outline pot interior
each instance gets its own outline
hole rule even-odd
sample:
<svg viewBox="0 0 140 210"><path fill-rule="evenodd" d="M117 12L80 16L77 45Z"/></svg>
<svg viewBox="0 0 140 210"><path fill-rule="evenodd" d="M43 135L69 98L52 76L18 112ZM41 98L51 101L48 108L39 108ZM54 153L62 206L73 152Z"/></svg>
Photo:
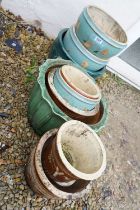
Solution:
<svg viewBox="0 0 140 210"><path fill-rule="evenodd" d="M103 157L102 150L99 143L97 138L93 131L86 125L85 124L78 121L70 121L73 123L68 122L66 123L59 129L57 137L58 138L60 139L62 151L61 159L63 159L63 155L71 165L72 166L79 171L83 173L90 174L97 172L100 168L102 164L103 161Z"/></svg>
<svg viewBox="0 0 140 210"><path fill-rule="evenodd" d="M98 96L99 94L99 90L97 86L93 80L81 71L78 69L72 66L68 65L64 65L61 69L62 75L63 75L66 82L76 90L82 94L93 98Z"/></svg>
<svg viewBox="0 0 140 210"><path fill-rule="evenodd" d="M89 15L92 20L100 30L106 34L114 40L122 43L126 43L127 41L127 37L125 32L119 24L109 15L105 12L98 8L93 6L89 6L87 9Z"/></svg>

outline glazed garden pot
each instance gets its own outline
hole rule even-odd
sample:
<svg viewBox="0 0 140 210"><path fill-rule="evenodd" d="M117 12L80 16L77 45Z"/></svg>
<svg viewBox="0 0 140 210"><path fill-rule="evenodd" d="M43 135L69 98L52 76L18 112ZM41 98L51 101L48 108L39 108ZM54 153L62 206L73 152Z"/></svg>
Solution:
<svg viewBox="0 0 140 210"><path fill-rule="evenodd" d="M84 195L90 191L91 186L89 181L81 180L80 179L75 181L71 186L61 186L55 182L45 174L42 163L43 157L43 152L44 148L47 148L51 142L53 138L56 134L57 133L57 129L52 129L44 134L41 138L38 144L32 151L25 169L25 177L28 184L33 191L39 195L42 196L49 198L58 199L77 199L84 196Z"/></svg>
<svg viewBox="0 0 140 210"><path fill-rule="evenodd" d="M108 115L108 104L106 100L102 98L101 102L103 105L104 109L104 113L99 122L97 117L101 114L98 113L100 107L96 107L93 111L89 113L89 111L82 111L78 110L78 114L70 108L69 110L66 106L64 106L61 102L53 93L51 96L49 86L46 89L46 81L48 81L44 78L46 77L49 70L49 69L63 66L64 65L70 64L76 66L71 61L67 61L59 58L60 59L48 59L44 64L39 67L39 75L37 81L34 86L32 90L28 105L28 118L31 125L34 130L38 135L42 135L47 131L51 129L60 127L63 123L69 120L74 119L80 120L84 122L84 119L88 120L92 118L93 121L93 118L95 123L90 124L91 128L98 132L103 128L105 127L107 121ZM58 100L58 103L55 101ZM95 115L96 117L93 116Z"/></svg>
<svg viewBox="0 0 140 210"><path fill-rule="evenodd" d="M95 80L88 75L86 74L86 70L84 73L79 69L69 65L64 65L60 70L60 74L63 79L67 84L70 87L76 92L85 97L89 99L96 99L100 98L100 91L98 87L95 83Z"/></svg>
<svg viewBox="0 0 140 210"><path fill-rule="evenodd" d="M54 87L52 80L49 84L48 79L48 75L49 73L53 74L53 71L47 71L46 74L46 87L48 91L48 92L56 105L67 115L72 119L79 120L85 123L90 125L95 131L99 132L105 125L107 121L108 117L108 104L106 99L104 98L102 98L99 105L95 107L92 112L90 111L82 111L75 108L69 105L58 93Z"/></svg>
<svg viewBox="0 0 140 210"><path fill-rule="evenodd" d="M108 59L113 56L119 53L124 49L126 48L127 44L127 36L125 32L119 24L109 15L106 12L95 6L87 6L83 11L78 19L78 20L75 27L76 34L78 38L83 45L87 49L93 54L98 57L104 59Z"/></svg>
<svg viewBox="0 0 140 210"><path fill-rule="evenodd" d="M104 147L100 139L96 133L90 127L83 123L79 121L72 120L63 124L59 129L56 136L52 141L52 145L44 150L43 163L43 167L46 174L52 179L56 182L62 183L65 182L71 182L79 179L88 180L92 180L96 179L101 176L104 171L106 167L106 152Z"/></svg>
<svg viewBox="0 0 140 210"><path fill-rule="evenodd" d="M104 67L108 62L108 60L104 60L95 56L91 52L86 49L84 45L80 42L75 32L75 27L73 26L69 28L69 29L65 35L63 41L64 47L66 50L68 54L70 59L77 63L81 66L89 71L96 71Z"/></svg>
<svg viewBox="0 0 140 210"><path fill-rule="evenodd" d="M64 68L54 70L54 76L53 78L54 86L57 91L61 96L64 99L72 106L84 111L90 111L94 109L97 104L99 104L101 98L101 94L99 89L95 82L90 76L78 69L72 66L67 66L69 65L65 66L65 71L64 75L63 72L61 75L61 70ZM87 92L92 93L92 95L90 94L85 93ZM66 80L66 74L68 79L69 77L69 82L67 78ZM67 75L66 73L67 70Z"/></svg>
<svg viewBox="0 0 140 210"><path fill-rule="evenodd" d="M63 42L63 39L68 29L64 29L60 31L58 35L58 36L53 43L49 53L48 58L53 59L60 57L66 60L70 60L75 63L75 62L70 56L66 50L65 50ZM90 75L95 79L101 76L102 76L102 75L105 71L103 71L103 69L103 68L97 71L95 71L89 70L87 68L87 73L89 73L89 75ZM78 66L81 68L83 68L80 65ZM105 67L104 69L105 70Z"/></svg>

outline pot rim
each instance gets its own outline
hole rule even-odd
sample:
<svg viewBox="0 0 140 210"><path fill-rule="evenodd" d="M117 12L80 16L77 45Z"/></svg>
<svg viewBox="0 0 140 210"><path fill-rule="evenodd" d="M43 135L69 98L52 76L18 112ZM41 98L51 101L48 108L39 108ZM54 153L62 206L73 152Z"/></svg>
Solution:
<svg viewBox="0 0 140 210"><path fill-rule="evenodd" d="M78 49L83 54L91 60L100 65L103 64L107 64L109 60L110 59L103 59L98 57L94 55L89 51L85 48L78 38L75 31L75 25L72 26L68 29L70 32L71 37L75 45Z"/></svg>
<svg viewBox="0 0 140 210"><path fill-rule="evenodd" d="M63 103L64 107L65 106L70 110L71 110L76 113L84 116L93 116L99 111L97 111L99 107L99 104L97 104L93 110L89 111L84 111L80 110L75 107L71 106L66 100L61 97L61 96L57 91L53 83L53 80L54 74L56 70L57 69L55 69L51 70L48 74L48 82L49 86L54 94L61 103Z"/></svg>
<svg viewBox="0 0 140 210"><path fill-rule="evenodd" d="M82 74L80 75L84 75L89 81L93 86L96 91L96 94L94 95L86 93L84 90L82 90L79 88L71 81L70 80L67 76L65 72L66 71L65 67L68 66L69 66L71 65L65 65L63 66L62 66L60 70L59 71L59 72L62 77L61 77L67 84L69 86L75 91L79 93L79 94L84 96L85 97L89 99L96 99L101 98L101 92L97 84L96 84L94 79L77 68L73 66L71 66L71 67L76 70L73 71L78 71Z"/></svg>
<svg viewBox="0 0 140 210"><path fill-rule="evenodd" d="M83 196L89 191L90 187L90 183L88 183L85 189L84 189L79 193L80 192L71 193L63 191L54 186L50 181L44 172L42 164L42 160L41 159L42 155L42 151L45 143L51 136L56 134L58 130L57 127L56 129L52 129L44 134L39 141L38 145L36 147L35 154L34 159L35 157L35 165L37 173L41 181L47 189L51 192L53 192L53 194L59 198L68 199L74 199L79 198Z"/></svg>
<svg viewBox="0 0 140 210"><path fill-rule="evenodd" d="M93 98L95 99L88 98L82 95L70 87L65 81L62 77L58 68L56 68L56 73L55 71L54 75L56 74L58 75L56 75L57 77L57 78L65 90L67 90L66 87L70 90L68 90L69 94L70 94L75 97L76 97L76 99L78 98L79 100L85 103L88 103L93 104L95 102L100 102L101 98L101 94L100 93L99 98ZM69 91L72 90L72 92Z"/></svg>
<svg viewBox="0 0 140 210"><path fill-rule="evenodd" d="M75 176L81 179L88 180L92 180L96 179L101 176L104 171L106 167L106 151L104 146L101 140L97 134L87 125L86 124L76 120L71 120L66 122L59 128L59 129L57 133L56 143L57 145L57 149L62 162L67 169L71 173ZM76 124L74 123L78 123L80 127L81 124L87 128L92 132L94 136L96 141L99 143L102 153L102 163L100 167L97 172L91 173L90 174L79 171L70 164L66 158L63 152L61 142L61 136L65 127L69 126L71 124Z"/></svg>
<svg viewBox="0 0 140 210"><path fill-rule="evenodd" d="M103 34L99 34L99 36L100 36L113 46L113 44L118 44L119 46L114 45L116 46L114 47L121 48L121 46L126 46L128 42L128 38L126 33L122 26L109 14L104 10L95 5L90 5L86 7L85 6L84 11L86 11L86 15L84 12L84 16L86 19L86 20L92 29L95 30L95 31L98 35L99 31ZM90 7L95 8L101 11L105 14L117 24L124 34L126 39L126 42L120 42L112 38L100 29L100 27L98 27L98 26L92 19L89 13L89 9ZM88 16L90 19L90 21L86 16L87 14ZM93 24L94 22L95 26ZM105 37L102 36L104 35ZM110 42L112 41L113 43Z"/></svg>

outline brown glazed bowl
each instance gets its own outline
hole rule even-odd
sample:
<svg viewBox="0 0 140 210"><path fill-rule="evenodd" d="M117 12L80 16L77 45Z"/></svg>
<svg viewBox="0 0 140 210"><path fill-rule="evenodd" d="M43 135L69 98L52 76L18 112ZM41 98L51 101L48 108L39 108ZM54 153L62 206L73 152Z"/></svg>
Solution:
<svg viewBox="0 0 140 210"><path fill-rule="evenodd" d="M88 180L92 180L96 179L101 176L101 175L105 169L106 165L106 152L104 147L100 139L96 133L87 125L79 121L74 120L70 120L62 125L59 129L54 139L52 139L51 143L48 147L44 147L43 154L42 164L45 172L50 178L56 182L62 183L73 182L79 179Z"/></svg>
<svg viewBox="0 0 140 210"><path fill-rule="evenodd" d="M76 181L70 186L64 186L66 187L61 186L45 174L42 164L42 160L43 158L42 154L43 152L44 146L48 147L53 138L56 134L58 130L59 129L52 129L44 134L41 138L37 146L33 149L31 153L27 164L26 165L25 172L25 176L27 183L32 190L39 195L49 198L56 199L77 199L82 197L87 193L88 193L91 188L91 185L89 181L81 180L80 179Z"/></svg>

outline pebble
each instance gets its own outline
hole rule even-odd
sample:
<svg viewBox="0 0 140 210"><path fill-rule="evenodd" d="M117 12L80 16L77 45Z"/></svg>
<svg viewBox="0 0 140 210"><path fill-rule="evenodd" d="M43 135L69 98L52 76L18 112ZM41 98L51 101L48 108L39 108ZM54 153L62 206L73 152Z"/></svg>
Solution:
<svg viewBox="0 0 140 210"><path fill-rule="evenodd" d="M24 185L20 185L20 189L23 190L24 190L25 186L24 188Z"/></svg>

